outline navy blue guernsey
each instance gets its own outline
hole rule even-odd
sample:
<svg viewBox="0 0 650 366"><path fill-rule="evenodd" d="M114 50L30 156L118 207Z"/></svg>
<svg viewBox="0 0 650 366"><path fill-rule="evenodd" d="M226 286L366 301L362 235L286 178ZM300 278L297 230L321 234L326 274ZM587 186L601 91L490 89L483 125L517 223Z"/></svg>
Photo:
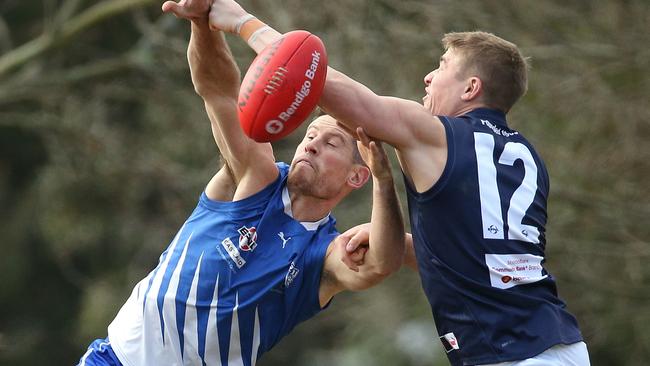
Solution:
<svg viewBox="0 0 650 366"><path fill-rule="evenodd" d="M431 305L438 333L452 365L472 365L510 361L530 358L557 344L570 344L583 340L576 321L558 297L554 279L543 267L544 261L546 212L549 183L548 173L542 160L524 137L507 126L503 112L487 109L477 109L457 118L439 117L445 127L448 147L447 163L438 182L426 192L418 193L407 180L406 184L411 225L416 255L423 287Z"/></svg>

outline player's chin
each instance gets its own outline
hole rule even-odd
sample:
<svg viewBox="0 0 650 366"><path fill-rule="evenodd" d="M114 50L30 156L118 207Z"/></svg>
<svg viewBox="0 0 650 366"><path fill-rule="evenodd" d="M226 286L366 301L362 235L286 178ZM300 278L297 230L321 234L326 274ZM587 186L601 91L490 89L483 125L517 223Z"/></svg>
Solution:
<svg viewBox="0 0 650 366"><path fill-rule="evenodd" d="M291 186L302 187L306 187L310 186L313 182L313 171L310 166L305 166L305 164L297 164L291 167L288 177L288 182Z"/></svg>

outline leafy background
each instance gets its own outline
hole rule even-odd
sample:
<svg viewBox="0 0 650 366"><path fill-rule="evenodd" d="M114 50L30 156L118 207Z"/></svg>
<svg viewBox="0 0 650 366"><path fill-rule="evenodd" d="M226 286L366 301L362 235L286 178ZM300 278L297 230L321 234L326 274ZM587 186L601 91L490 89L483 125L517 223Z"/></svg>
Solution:
<svg viewBox="0 0 650 366"><path fill-rule="evenodd" d="M185 56L189 30L188 24L160 12L160 2L149 0L3 0L0 4L0 310L0 365L74 365L92 340L106 335L106 327L137 282L156 264L159 255L194 206L199 194L218 166L218 156L200 98L193 93ZM330 63L380 93L419 100L423 93L422 77L436 66L441 50L439 39L445 32L482 29L516 42L532 60L529 92L509 115L510 124L528 137L546 160L552 183L549 210L547 267L558 279L560 293L578 319L589 347L593 365L650 365L650 268L649 182L650 178L649 40L650 4L645 0L564 1L502 0L465 1L247 0L241 4L279 30L308 29L321 37L327 45ZM339 295L329 310L302 325L262 359L260 365L446 365L416 273L404 270L368 292ZM335 211L341 231L369 218L369 189L356 193ZM289 161L302 129L275 145L277 157ZM229 38L241 70L245 70L254 56L241 41Z"/></svg>

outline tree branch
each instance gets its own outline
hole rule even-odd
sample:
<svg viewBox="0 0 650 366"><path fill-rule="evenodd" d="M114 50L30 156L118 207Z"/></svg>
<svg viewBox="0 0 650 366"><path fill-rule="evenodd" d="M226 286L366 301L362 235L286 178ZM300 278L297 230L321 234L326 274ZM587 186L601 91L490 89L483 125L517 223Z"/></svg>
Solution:
<svg viewBox="0 0 650 366"><path fill-rule="evenodd" d="M0 78L12 70L23 65L36 58L45 52L69 41L83 31L109 18L132 9L153 4L157 0L109 0L93 6L61 25L61 28L54 32L44 33L37 38L28 42L8 53L0 57Z"/></svg>

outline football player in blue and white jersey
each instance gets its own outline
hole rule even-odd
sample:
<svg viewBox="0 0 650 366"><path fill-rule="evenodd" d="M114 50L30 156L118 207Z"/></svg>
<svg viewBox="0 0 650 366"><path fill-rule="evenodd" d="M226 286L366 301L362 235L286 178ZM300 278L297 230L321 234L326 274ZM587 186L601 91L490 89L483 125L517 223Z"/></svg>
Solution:
<svg viewBox="0 0 650 366"><path fill-rule="evenodd" d="M192 20L192 37L187 51L194 87L205 103L215 139L226 165L214 176L201 195L197 206L161 257L158 266L136 285L131 295L108 328L108 338L94 341L80 360L80 365L160 366L165 365L251 365L298 324L326 308L335 294L345 290L360 290L376 284L401 266L404 254L404 226L388 160L380 144L371 140L359 129L360 145L329 116L322 116L312 122L297 149L291 165L275 162L270 144L257 143L245 136L238 122L236 109L240 75L221 32L212 32L208 27L207 8L196 7L202 2L189 0L182 3L184 11L200 11L180 14ZM341 260L345 253L345 240L337 240L335 221L330 212L347 194L365 184L371 173L373 181L372 238L358 259L362 263L357 271L350 270Z"/></svg>
<svg viewBox="0 0 650 366"><path fill-rule="evenodd" d="M395 146L406 183L414 250L423 287L431 306L439 337L452 365L589 365L588 353L576 320L558 296L554 279L544 267L545 232L549 178L544 162L529 142L517 131L511 129L506 122L506 114L527 89L527 62L515 45L492 34L483 32L447 33L442 41L446 50L437 68L424 77L425 93L422 104L404 99L381 96L336 70L329 68L320 106L352 130L361 126L368 134ZM233 0L214 0L210 17L210 26L237 34L242 28L256 36L245 39L257 53L280 37L279 33L252 16Z"/></svg>

